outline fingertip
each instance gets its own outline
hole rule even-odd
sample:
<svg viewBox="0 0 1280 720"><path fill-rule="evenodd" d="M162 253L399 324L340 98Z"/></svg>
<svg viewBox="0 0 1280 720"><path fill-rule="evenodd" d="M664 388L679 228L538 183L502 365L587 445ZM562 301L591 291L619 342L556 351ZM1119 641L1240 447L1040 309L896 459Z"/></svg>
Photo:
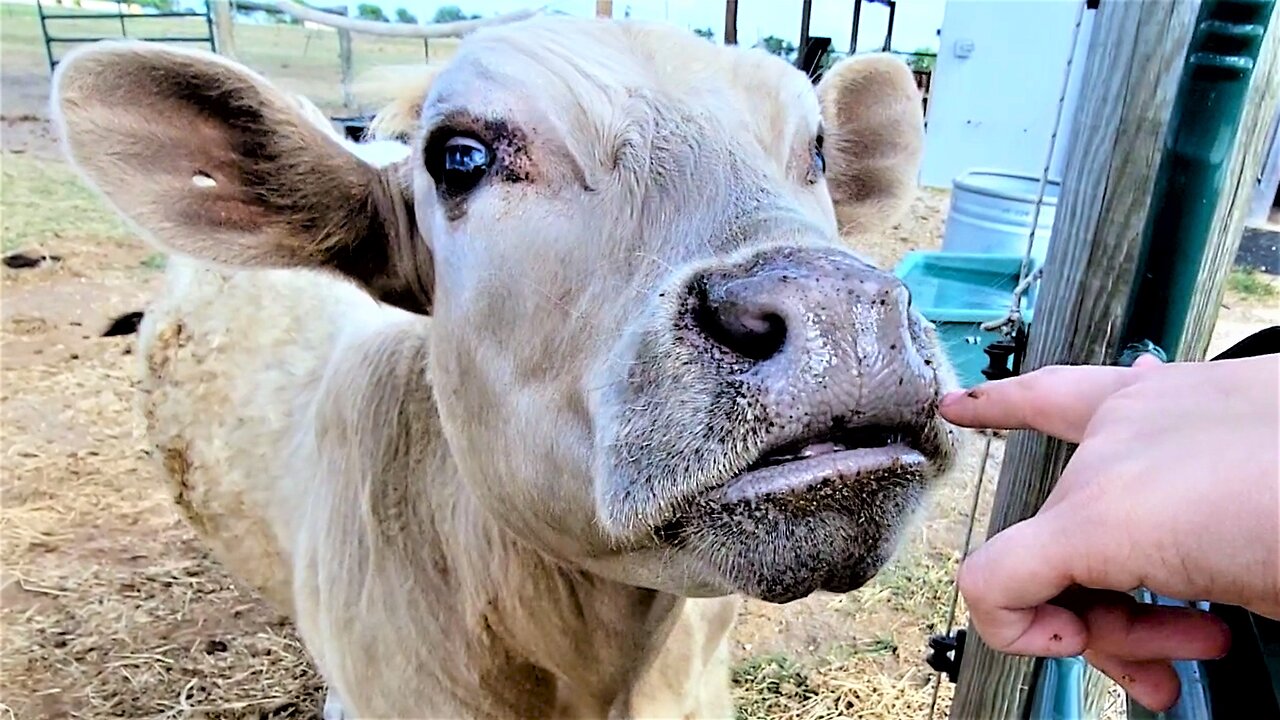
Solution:
<svg viewBox="0 0 1280 720"><path fill-rule="evenodd" d="M1021 610L1000 610L988 613L971 612L971 619L976 629L986 642L997 650L1008 654L1041 657L1068 657L1082 654L1087 646L1088 636L1086 627L1081 619L1066 609L1049 605L1042 605L1033 609Z"/></svg>
<svg viewBox="0 0 1280 720"><path fill-rule="evenodd" d="M1112 679L1136 702L1151 712L1162 713L1173 707L1181 693L1181 682L1169 661L1132 661L1091 650L1084 653L1084 657L1089 663Z"/></svg>
<svg viewBox="0 0 1280 720"><path fill-rule="evenodd" d="M1211 660L1222 660L1231 650L1231 626L1224 620L1215 615L1209 615L1217 625L1217 647L1213 648Z"/></svg>
<svg viewBox="0 0 1280 720"><path fill-rule="evenodd" d="M1188 608L1184 623L1188 629L1188 646L1194 651L1187 659L1217 660L1226 656L1230 651L1232 644L1232 637L1230 626L1221 618L1209 612Z"/></svg>
<svg viewBox="0 0 1280 720"><path fill-rule="evenodd" d="M975 427L976 414L978 410L975 403L983 398L985 391L984 385L980 385L967 390L950 391L941 397L939 403L939 412L946 421L965 427Z"/></svg>
<svg viewBox="0 0 1280 720"><path fill-rule="evenodd" d="M972 429L997 429L1006 430L1024 427L1020 414L1022 409L1017 395L1010 392L1016 389L1019 378L1011 378L1004 380L987 382L968 389L949 392L940 398L938 410L943 419L957 426Z"/></svg>
<svg viewBox="0 0 1280 720"><path fill-rule="evenodd" d="M1041 605L1035 609L1035 616L1024 638L1019 638L1034 654L1046 657L1065 657L1079 655L1084 652L1088 642L1088 630L1083 620L1072 611L1053 605Z"/></svg>
<svg viewBox="0 0 1280 720"><path fill-rule="evenodd" d="M1133 363L1133 367L1140 369L1159 366L1164 364L1158 356L1150 353L1145 353L1137 358Z"/></svg>
<svg viewBox="0 0 1280 720"><path fill-rule="evenodd" d="M1210 613L1203 613L1207 627L1211 626L1209 632L1217 636L1208 642L1209 649L1207 653L1208 659L1217 660L1224 658L1230 651L1232 646L1232 637L1230 626L1221 618Z"/></svg>

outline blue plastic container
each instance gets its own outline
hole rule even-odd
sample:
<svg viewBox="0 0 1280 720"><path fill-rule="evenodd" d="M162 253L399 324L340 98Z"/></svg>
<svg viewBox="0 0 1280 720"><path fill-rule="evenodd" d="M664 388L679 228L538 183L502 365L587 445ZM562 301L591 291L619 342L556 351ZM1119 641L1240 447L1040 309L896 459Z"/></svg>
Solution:
<svg viewBox="0 0 1280 720"><path fill-rule="evenodd" d="M907 254L894 271L911 291L914 307L934 325L946 353L964 387L971 387L986 381L981 371L989 363L983 348L1003 337L999 331L983 331L981 324L1002 318L1008 311L1021 271L1022 256L1009 254L967 253L917 251ZM1035 293L1024 296L1021 307L1025 323L1030 324L1033 314Z"/></svg>

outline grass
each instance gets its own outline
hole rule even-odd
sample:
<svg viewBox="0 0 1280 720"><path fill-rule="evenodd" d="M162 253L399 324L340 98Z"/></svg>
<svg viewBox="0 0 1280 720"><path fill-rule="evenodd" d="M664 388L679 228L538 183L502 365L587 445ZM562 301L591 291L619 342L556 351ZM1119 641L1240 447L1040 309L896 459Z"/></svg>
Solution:
<svg viewBox="0 0 1280 720"><path fill-rule="evenodd" d="M1234 268L1227 278L1227 291L1236 296L1249 301L1258 301L1273 300L1280 296L1280 291L1277 287L1276 283L1259 271L1252 268Z"/></svg>
<svg viewBox="0 0 1280 720"><path fill-rule="evenodd" d="M749 659L736 667L733 673L733 682L740 698L746 698L746 702L740 702L736 710L738 719L774 718L789 705L811 699L816 695L809 682L809 669L799 662L783 654L770 654Z"/></svg>
<svg viewBox="0 0 1280 720"><path fill-rule="evenodd" d="M883 569L872 586L876 591L874 595L861 601L864 605L868 603L885 603L905 616L915 618L924 629L940 631L944 628L958 566L957 549L915 546L909 549L905 556Z"/></svg>
<svg viewBox="0 0 1280 720"><path fill-rule="evenodd" d="M856 653L842 658L816 658L800 659L782 654L759 656L740 664L733 673L737 720L842 720L848 718L928 718L932 697L931 674L907 670L903 677L895 678L882 671L882 658L873 654ZM953 689L948 684L940 689L934 717L945 717Z"/></svg>
<svg viewBox="0 0 1280 720"><path fill-rule="evenodd" d="M289 91L304 94L326 111L335 114L352 111L366 112L372 109L356 99L358 108L343 109L337 34L333 31L290 25L261 25L236 23L234 31L236 58ZM19 70L48 76L47 62L37 14L32 6L5 4L0 6L0 54L7 74ZM422 64L427 54L422 40L407 38L384 38L355 34L353 38L353 62L356 79L373 68L388 65ZM203 15L196 18L130 18L125 21L129 36L139 38L166 36L199 37L207 34ZM50 21L51 32L63 37L120 36L119 20L113 19L75 19ZM429 42L430 60L436 62L448 58L457 50L457 40L439 39ZM60 57L76 45L72 44L55 44L55 56ZM203 43L181 43L184 47L208 50L209 46ZM59 12L75 12L69 8L59 8Z"/></svg>
<svg viewBox="0 0 1280 720"><path fill-rule="evenodd" d="M0 199L3 249L5 253L29 247L39 248L53 239L90 238L106 241L132 238L132 234L125 224L64 164L6 152L0 158Z"/></svg>

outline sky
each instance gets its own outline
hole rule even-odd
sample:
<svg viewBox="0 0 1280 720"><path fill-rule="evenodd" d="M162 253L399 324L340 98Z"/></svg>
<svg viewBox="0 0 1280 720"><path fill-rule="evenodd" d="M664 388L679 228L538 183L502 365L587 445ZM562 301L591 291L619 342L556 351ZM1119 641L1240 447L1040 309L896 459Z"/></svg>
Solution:
<svg viewBox="0 0 1280 720"><path fill-rule="evenodd" d="M594 15L595 0L383 0L351 0L352 7L360 1L371 1L382 6L388 16L393 17L396 9L403 7L426 23L440 6L456 5L469 14L494 15L538 6L586 17ZM629 9L631 18L665 21L690 29L712 28L717 40L722 40L725 3L721 0L614 0L614 15L621 18ZM738 42L744 45L754 45L761 37L773 35L798 43L802 0L739 0L738 21ZM897 0L892 50L909 52L923 47L936 50L946 0ZM810 35L832 37L834 50L848 51L855 0L813 0ZM889 11L885 6L866 2L861 13L858 49L864 50L878 49L883 43Z"/></svg>

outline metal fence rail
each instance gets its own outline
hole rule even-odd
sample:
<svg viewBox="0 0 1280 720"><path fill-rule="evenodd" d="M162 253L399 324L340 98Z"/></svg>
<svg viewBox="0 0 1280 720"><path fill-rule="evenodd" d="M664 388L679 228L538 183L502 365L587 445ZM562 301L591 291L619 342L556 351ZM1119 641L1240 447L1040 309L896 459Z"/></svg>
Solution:
<svg viewBox="0 0 1280 720"><path fill-rule="evenodd" d="M152 12L125 12L126 5L132 4L125 0L109 0L117 6L117 12L46 12L46 0L37 0L36 5L49 68L51 73L60 60L54 53L54 44L64 45L127 38L159 42L194 43L206 43L212 51L217 49L209 2L203 4L203 12L195 10L183 12L164 11ZM204 18L204 35L162 35L130 34L126 19L132 20L136 31L136 22L143 20L158 20L168 18ZM60 21L117 19L119 23L119 35L98 34L80 36L51 34L51 27ZM55 3L58 7L62 7L62 3Z"/></svg>

